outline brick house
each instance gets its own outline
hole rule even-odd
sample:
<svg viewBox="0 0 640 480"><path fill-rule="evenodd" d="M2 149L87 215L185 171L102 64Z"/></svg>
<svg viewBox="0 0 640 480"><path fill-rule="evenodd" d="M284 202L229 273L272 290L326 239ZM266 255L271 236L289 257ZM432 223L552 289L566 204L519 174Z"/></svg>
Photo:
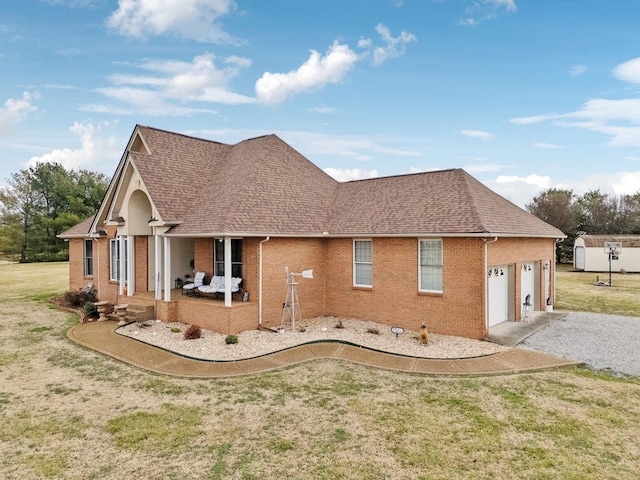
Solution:
<svg viewBox="0 0 640 480"><path fill-rule="evenodd" d="M98 213L60 235L70 241L70 289L75 290L93 282L101 300L116 302L145 296L155 302L157 319L197 324L220 333L234 333L263 326L280 326L287 289L285 267L294 272L313 268L314 278L300 281L298 288L302 318L329 315L368 320L415 330L424 322L431 332L480 339L498 322L520 320L523 300L529 294L536 311L554 303L555 245L565 234L499 196L461 169L455 169L339 183L273 134L229 145L136 125ZM178 280L201 270L208 275L225 275L227 287L231 276L242 276L245 299L226 288L223 299L184 297Z"/></svg>

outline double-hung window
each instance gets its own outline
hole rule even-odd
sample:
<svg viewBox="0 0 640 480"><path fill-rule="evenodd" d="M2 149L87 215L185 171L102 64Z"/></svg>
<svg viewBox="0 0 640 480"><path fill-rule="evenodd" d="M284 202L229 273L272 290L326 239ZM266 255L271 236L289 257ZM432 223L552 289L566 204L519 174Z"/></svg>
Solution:
<svg viewBox="0 0 640 480"><path fill-rule="evenodd" d="M443 289L443 252L441 239L421 239L419 242L419 291L442 293Z"/></svg>
<svg viewBox="0 0 640 480"><path fill-rule="evenodd" d="M242 239L231 239L231 276L233 277L242 278L243 274L242 251ZM214 239L214 275L223 276L225 275L225 246L224 239Z"/></svg>
<svg viewBox="0 0 640 480"><path fill-rule="evenodd" d="M127 248L127 239L121 237L110 240L110 281L120 281L120 241L124 242L125 248L125 281L126 279Z"/></svg>
<svg viewBox="0 0 640 480"><path fill-rule="evenodd" d="M372 287L372 262L373 258L372 253L372 240L353 240L353 282L354 286L365 287Z"/></svg>
<svg viewBox="0 0 640 480"><path fill-rule="evenodd" d="M89 277L93 276L93 239L84 239L84 276Z"/></svg>

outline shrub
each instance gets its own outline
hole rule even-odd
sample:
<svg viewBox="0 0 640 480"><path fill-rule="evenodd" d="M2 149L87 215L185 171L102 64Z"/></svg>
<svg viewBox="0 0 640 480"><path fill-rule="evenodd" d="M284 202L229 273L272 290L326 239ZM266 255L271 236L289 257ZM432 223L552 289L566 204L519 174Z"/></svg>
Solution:
<svg viewBox="0 0 640 480"><path fill-rule="evenodd" d="M338 329L343 329L344 327L342 320L343 319L339 319L337 323L335 324L335 328Z"/></svg>
<svg viewBox="0 0 640 480"><path fill-rule="evenodd" d="M77 291L78 292L71 291L67 291L64 295L64 299L67 306L72 307L83 307L88 302L95 302L97 299L93 292Z"/></svg>
<svg viewBox="0 0 640 480"><path fill-rule="evenodd" d="M238 339L237 335L229 334L225 339L225 343L228 345L232 344L236 344L238 343Z"/></svg>
<svg viewBox="0 0 640 480"><path fill-rule="evenodd" d="M200 326L193 324L188 327L184 333L184 339L186 340L193 339L197 339L201 337L202 335L202 330Z"/></svg>
<svg viewBox="0 0 640 480"><path fill-rule="evenodd" d="M99 314L96 306L95 303L91 302L86 302L83 307L83 311L86 317L93 318L98 318Z"/></svg>
<svg viewBox="0 0 640 480"><path fill-rule="evenodd" d="M376 328L371 327L367 329L367 333L373 334L375 335L379 335L380 331Z"/></svg>

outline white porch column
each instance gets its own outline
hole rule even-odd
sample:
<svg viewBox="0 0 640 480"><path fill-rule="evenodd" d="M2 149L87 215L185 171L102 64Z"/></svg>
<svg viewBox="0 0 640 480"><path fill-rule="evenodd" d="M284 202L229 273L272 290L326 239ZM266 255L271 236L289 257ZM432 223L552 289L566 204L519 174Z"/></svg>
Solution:
<svg viewBox="0 0 640 480"><path fill-rule="evenodd" d="M171 264L171 257L170 238L165 236L164 239L164 301L171 301L171 283L172 279Z"/></svg>
<svg viewBox="0 0 640 480"><path fill-rule="evenodd" d="M127 248L128 252L127 261L127 282L128 286L127 288L128 296L134 295L135 291L135 265L136 261L135 256L135 237L132 235L127 235Z"/></svg>
<svg viewBox="0 0 640 480"><path fill-rule="evenodd" d="M118 292L121 297L124 293L124 289L126 285L126 278L127 274L126 267L127 269L125 258L126 260L126 247L125 249L126 237L124 236L118 236L119 262L119 285Z"/></svg>
<svg viewBox="0 0 640 480"><path fill-rule="evenodd" d="M155 253L154 258L155 263L154 274L154 278L155 300L161 300L162 298L162 243L160 235L155 235L154 238Z"/></svg>
<svg viewBox="0 0 640 480"><path fill-rule="evenodd" d="M232 261L231 257L232 253L231 244L231 237L224 237L224 257L225 261L224 265L225 277L225 307L230 307L232 304L231 279L232 273Z"/></svg>

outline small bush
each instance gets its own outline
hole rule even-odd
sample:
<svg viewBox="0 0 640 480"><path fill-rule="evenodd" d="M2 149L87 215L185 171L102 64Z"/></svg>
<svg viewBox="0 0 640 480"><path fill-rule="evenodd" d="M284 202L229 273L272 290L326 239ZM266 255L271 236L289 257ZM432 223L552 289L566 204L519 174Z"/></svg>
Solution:
<svg viewBox="0 0 640 480"><path fill-rule="evenodd" d="M184 333L184 338L185 340L201 338L202 334L202 330L200 326L194 324L189 326Z"/></svg>
<svg viewBox="0 0 640 480"><path fill-rule="evenodd" d="M335 324L335 328L338 329L343 329L344 327L342 320L343 319L339 319L337 323Z"/></svg>
<svg viewBox="0 0 640 480"><path fill-rule="evenodd" d="M181 332L181 329L177 327L173 327L172 329L171 327L171 332L176 333Z"/></svg>
<svg viewBox="0 0 640 480"><path fill-rule="evenodd" d="M238 343L238 339L237 335L229 334L225 339L225 343L228 345L232 344L236 344Z"/></svg>
<svg viewBox="0 0 640 480"><path fill-rule="evenodd" d="M99 314L96 306L95 303L91 302L86 302L83 307L83 311L86 317L93 318L98 318Z"/></svg>
<svg viewBox="0 0 640 480"><path fill-rule="evenodd" d="M76 291L78 292L71 291L67 291L64 295L64 299L67 306L72 308L83 307L88 302L95 302L97 299L94 293L90 292Z"/></svg>
<svg viewBox="0 0 640 480"><path fill-rule="evenodd" d="M380 333L378 329L376 328L371 327L367 329L367 333L373 334L375 335L379 335Z"/></svg>

